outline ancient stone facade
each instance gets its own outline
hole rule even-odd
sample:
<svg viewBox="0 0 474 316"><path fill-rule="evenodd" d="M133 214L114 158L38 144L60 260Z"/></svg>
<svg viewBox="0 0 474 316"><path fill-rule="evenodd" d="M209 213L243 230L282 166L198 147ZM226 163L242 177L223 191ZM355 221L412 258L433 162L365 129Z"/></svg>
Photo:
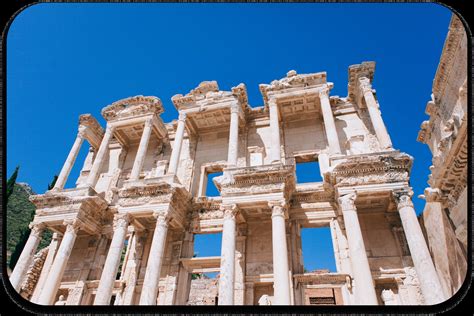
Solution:
<svg viewBox="0 0 474 316"><path fill-rule="evenodd" d="M387 304L435 304L445 298L412 204L409 182L412 157L393 148L383 120L372 84L375 68L373 61L349 67L348 97L330 96L333 83L327 81L325 72L302 74L291 71L283 79L260 85L264 106L250 108L245 85L240 84L228 91L221 91L216 81L204 82L186 95L176 95L171 99L179 114L179 120L164 124L159 115L165 110L157 97L136 96L117 101L101 110L107 124L104 130L91 115L80 116L77 136L53 190L30 198L37 208L32 224L33 232L9 280L19 292L44 228L55 232L40 273L30 299L37 304L93 305L179 305L203 303L190 298L191 285L216 289L218 305ZM301 228L330 227L337 271L304 272L302 256ZM222 232L222 255L214 257L194 257L194 235ZM322 182L299 183L294 169L297 163L318 161ZM84 140L88 141L90 148L75 188L65 190L64 186ZM217 197L206 196L206 184L209 173L224 172L213 180L221 194ZM191 280L191 274L219 272L218 282Z"/></svg>
<svg viewBox="0 0 474 316"><path fill-rule="evenodd" d="M449 27L449 31L445 42L440 61L433 83L432 96L426 107L426 113L430 116L429 120L423 122L417 140L428 145L433 155L428 184L423 196L426 201L422 219L431 253L446 297L450 297L455 294L463 283L467 273L468 195L467 179L468 175L468 117L467 106L468 102L467 71L468 44L466 32L462 23L457 16L453 14Z"/></svg>

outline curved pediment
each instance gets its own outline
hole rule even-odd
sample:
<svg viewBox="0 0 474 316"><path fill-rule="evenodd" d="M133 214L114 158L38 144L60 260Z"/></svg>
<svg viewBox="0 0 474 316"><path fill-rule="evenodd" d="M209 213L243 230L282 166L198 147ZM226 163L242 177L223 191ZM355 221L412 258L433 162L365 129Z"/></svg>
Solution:
<svg viewBox="0 0 474 316"><path fill-rule="evenodd" d="M127 98L117 101L106 107L102 109L101 114L107 121L111 121L120 119L149 114L159 114L164 111L163 106L161 101L158 97L152 96L140 96L136 96Z"/></svg>

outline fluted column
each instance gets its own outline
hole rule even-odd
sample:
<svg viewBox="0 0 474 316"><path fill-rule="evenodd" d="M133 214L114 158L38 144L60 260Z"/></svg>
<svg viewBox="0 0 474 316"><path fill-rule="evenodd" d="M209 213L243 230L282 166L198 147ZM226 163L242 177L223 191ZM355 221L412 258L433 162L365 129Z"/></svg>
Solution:
<svg viewBox="0 0 474 316"><path fill-rule="evenodd" d="M116 278L126 235L129 222L129 214L116 214L114 220L114 233L103 269L94 302L94 305L109 305L112 296L112 292Z"/></svg>
<svg viewBox="0 0 474 316"><path fill-rule="evenodd" d="M287 244L285 222L285 210L284 206L281 202L275 203L272 202L268 204L272 209L272 238L273 260L274 297L275 301L275 305L290 305L291 301L290 296L289 268Z"/></svg>
<svg viewBox="0 0 474 316"><path fill-rule="evenodd" d="M47 280L38 300L38 304L45 305L53 305L56 293L59 287L73 247L79 230L82 224L79 220L75 220L70 220L63 222L66 226L66 230L50 271L49 271Z"/></svg>
<svg viewBox="0 0 474 316"><path fill-rule="evenodd" d="M175 136L175 138L174 143L167 174L176 174L177 172L178 166L184 134L185 127L186 117L187 116L185 112L180 112L179 114L177 130Z"/></svg>
<svg viewBox="0 0 474 316"><path fill-rule="evenodd" d="M326 88L319 91L319 95L321 106L321 110L325 127L326 134L329 146L329 152L332 154L340 154L341 151L333 114L330 103L329 98L329 90L330 89Z"/></svg>
<svg viewBox="0 0 474 316"><path fill-rule="evenodd" d="M98 174L101 168L109 146L111 138L112 138L115 127L111 125L107 125L107 127L101 143L97 153L93 164L86 182L85 185L88 186L93 187L96 185L98 178Z"/></svg>
<svg viewBox="0 0 474 316"><path fill-rule="evenodd" d="M234 290L235 268L236 231L236 219L237 207L234 203L233 205L226 205L221 207L224 213L223 232L222 236L221 253L220 273L219 280L219 298L218 305L234 305Z"/></svg>
<svg viewBox="0 0 474 316"><path fill-rule="evenodd" d="M378 106L374 96L370 82L368 78L363 77L359 79L359 88L361 93L365 100L368 111L377 137L382 148L383 149L387 149L392 148L391 140L384 123Z"/></svg>
<svg viewBox="0 0 474 316"><path fill-rule="evenodd" d="M152 129L152 124L153 120L149 117L145 122L143 131L135 159L130 176L130 180L138 180L142 168L144 163L148 147L148 145Z"/></svg>
<svg viewBox="0 0 474 316"><path fill-rule="evenodd" d="M356 290L357 304L362 305L378 305L378 303L371 272L365 248L362 234L356 208L355 205L356 193L350 193L340 197L338 200L340 206L342 210L350 256L353 276L356 286Z"/></svg>
<svg viewBox="0 0 474 316"><path fill-rule="evenodd" d="M142 288L139 305L156 305L157 303L158 287L163 258L165 247L165 243L168 229L168 225L171 218L168 212L158 212L153 215L157 218L156 225L148 258L144 281Z"/></svg>
<svg viewBox="0 0 474 316"><path fill-rule="evenodd" d="M41 236L44 230L45 226L43 223L35 224L31 223L30 226L31 231L28 239L14 268L9 280L17 292L19 292L24 276L25 276L30 264L41 240Z"/></svg>
<svg viewBox="0 0 474 316"><path fill-rule="evenodd" d="M271 138L271 162L281 162L281 153L280 134L279 119L278 108L277 103L275 99L268 99L269 111L270 122Z"/></svg>
<svg viewBox="0 0 474 316"><path fill-rule="evenodd" d="M81 147L84 140L84 136L86 127L80 126L74 143L63 166L55 184L53 190L61 190L63 189L71 171L74 165L76 159Z"/></svg>
<svg viewBox="0 0 474 316"><path fill-rule="evenodd" d="M400 216L410 252L420 284L423 295L427 305L433 305L444 301L445 300L440 282L431 257L427 246L411 200L412 191L407 189L392 192L397 205L398 211Z"/></svg>
<svg viewBox="0 0 474 316"><path fill-rule="evenodd" d="M230 129L229 134L228 157L227 162L228 166L236 166L238 157L238 147L239 119L239 109L238 104L232 104L231 108Z"/></svg>

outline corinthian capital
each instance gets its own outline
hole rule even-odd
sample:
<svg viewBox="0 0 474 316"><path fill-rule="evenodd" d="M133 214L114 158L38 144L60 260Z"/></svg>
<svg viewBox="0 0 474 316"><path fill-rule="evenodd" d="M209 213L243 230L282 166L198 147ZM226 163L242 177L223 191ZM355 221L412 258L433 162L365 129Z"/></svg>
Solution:
<svg viewBox="0 0 474 316"><path fill-rule="evenodd" d="M238 103L235 102L231 104L230 109L231 113L239 113L239 107Z"/></svg>
<svg viewBox="0 0 474 316"><path fill-rule="evenodd" d="M412 194L413 196L413 191L410 189L401 189L392 192L392 195L394 199L397 204L397 209L399 210L404 207L409 207L413 208L413 204L411 198Z"/></svg>
<svg viewBox="0 0 474 316"><path fill-rule="evenodd" d="M318 91L318 95L320 99L324 98L328 98L329 96L329 88L327 87L325 87L319 90Z"/></svg>
<svg viewBox="0 0 474 316"><path fill-rule="evenodd" d="M131 219L131 216L127 213L122 213L118 214L115 214L114 216L113 229L115 230L119 228L124 228L128 227L128 225Z"/></svg>
<svg viewBox="0 0 474 316"><path fill-rule="evenodd" d="M287 217L287 206L285 202L283 201L270 201L268 204L269 206L272 210L272 217L276 216L280 216Z"/></svg>
<svg viewBox="0 0 474 316"><path fill-rule="evenodd" d="M185 119L186 121L187 115L185 112L181 111L179 112L178 121L183 121L184 123Z"/></svg>
<svg viewBox="0 0 474 316"><path fill-rule="evenodd" d="M86 134L87 127L83 125L80 125L78 128L78 137L84 138Z"/></svg>
<svg viewBox="0 0 474 316"><path fill-rule="evenodd" d="M168 225L172 218L171 213L168 209L167 211L157 211L153 213L153 216L156 218L157 222L157 226L159 225L168 226Z"/></svg>
<svg viewBox="0 0 474 316"><path fill-rule="evenodd" d="M34 236L38 237L41 235L45 228L46 227L44 223L31 223L30 222L29 227L31 230L30 235L34 235Z"/></svg>
<svg viewBox="0 0 474 316"><path fill-rule="evenodd" d="M77 233L83 226L83 222L80 220L76 218L74 219L67 219L63 221L63 223L66 227L66 233L72 233L77 234Z"/></svg>
<svg viewBox="0 0 474 316"><path fill-rule="evenodd" d="M366 77L363 77L359 78L359 87L361 95L362 95L367 92L372 92L372 86L369 79Z"/></svg>
<svg viewBox="0 0 474 316"><path fill-rule="evenodd" d="M224 219L234 219L237 214L239 209L238 208L236 204L230 204L226 205L221 205L220 208L224 215Z"/></svg>
<svg viewBox="0 0 474 316"><path fill-rule="evenodd" d="M352 192L341 196L338 198L338 202L340 206L342 211L356 210L355 201L357 196L356 192Z"/></svg>

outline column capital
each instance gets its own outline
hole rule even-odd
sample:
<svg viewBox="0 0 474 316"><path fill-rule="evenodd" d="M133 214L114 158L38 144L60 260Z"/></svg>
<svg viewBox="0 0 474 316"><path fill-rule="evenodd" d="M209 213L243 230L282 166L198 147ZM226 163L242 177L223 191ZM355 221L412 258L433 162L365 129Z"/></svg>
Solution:
<svg viewBox="0 0 474 316"><path fill-rule="evenodd" d="M235 219L235 217L238 213L239 209L237 205L235 204L222 204L224 205L220 205L220 209L224 214L224 219Z"/></svg>
<svg viewBox="0 0 474 316"><path fill-rule="evenodd" d="M111 124L107 124L106 128L105 133L110 134L114 132L116 128L116 126Z"/></svg>
<svg viewBox="0 0 474 316"><path fill-rule="evenodd" d="M323 98L329 98L329 89L330 91L329 87L325 86L327 87L324 87L319 90L318 91L318 95L320 99Z"/></svg>
<svg viewBox="0 0 474 316"><path fill-rule="evenodd" d="M39 237L42 233L46 227L47 226L43 223L33 223L33 222L29 224L30 231L31 229L30 235L34 235L37 237Z"/></svg>
<svg viewBox="0 0 474 316"><path fill-rule="evenodd" d="M361 95L363 95L368 92L373 92L372 89L372 85L367 77L362 77L358 79L359 83L359 88Z"/></svg>
<svg viewBox="0 0 474 316"><path fill-rule="evenodd" d="M79 125L78 130L77 137L84 138L85 138L86 130L87 132L88 127L83 125Z"/></svg>
<svg viewBox="0 0 474 316"><path fill-rule="evenodd" d="M131 219L131 215L127 213L118 213L114 215L113 226L113 230L115 231L118 227L127 228Z"/></svg>
<svg viewBox="0 0 474 316"><path fill-rule="evenodd" d="M144 122L145 126L151 126L151 125L153 122L153 117L147 117Z"/></svg>
<svg viewBox="0 0 474 316"><path fill-rule="evenodd" d="M268 99L268 103L269 107L276 106L277 104L277 99L275 97L271 97Z"/></svg>
<svg viewBox="0 0 474 316"><path fill-rule="evenodd" d="M420 196L419 196L426 200L426 202L438 202L442 201L443 197L441 190L439 188L435 188L427 187L426 189L425 187L424 194Z"/></svg>
<svg viewBox="0 0 474 316"><path fill-rule="evenodd" d="M268 205L272 210L272 218L275 216L281 216L286 218L288 214L287 213L288 209L287 205L285 201L270 201L269 200Z"/></svg>
<svg viewBox="0 0 474 316"><path fill-rule="evenodd" d="M398 190L392 191L392 195L394 199L397 204L397 209L399 210L404 207L409 207L414 208L411 198L413 194L412 190L408 188Z"/></svg>
<svg viewBox="0 0 474 316"><path fill-rule="evenodd" d="M178 121L186 122L185 121L187 117L187 114L185 112L181 111L179 112Z"/></svg>
<svg viewBox="0 0 474 316"><path fill-rule="evenodd" d="M161 225L168 226L168 225L172 218L171 213L170 211L156 211L153 213L153 217L156 218L157 222L157 225Z"/></svg>
<svg viewBox="0 0 474 316"><path fill-rule="evenodd" d="M84 223L80 220L76 218L77 219L67 219L63 221L63 223L66 227L66 233L72 233L77 234L78 231L82 228Z"/></svg>
<svg viewBox="0 0 474 316"><path fill-rule="evenodd" d="M240 108L238 103L237 102L233 102L230 106L230 109L231 113L238 113L240 112Z"/></svg>
<svg viewBox="0 0 474 316"><path fill-rule="evenodd" d="M338 198L338 202L340 206L342 211L345 211L356 210L355 201L357 197L357 193L355 192L351 192L341 196Z"/></svg>

